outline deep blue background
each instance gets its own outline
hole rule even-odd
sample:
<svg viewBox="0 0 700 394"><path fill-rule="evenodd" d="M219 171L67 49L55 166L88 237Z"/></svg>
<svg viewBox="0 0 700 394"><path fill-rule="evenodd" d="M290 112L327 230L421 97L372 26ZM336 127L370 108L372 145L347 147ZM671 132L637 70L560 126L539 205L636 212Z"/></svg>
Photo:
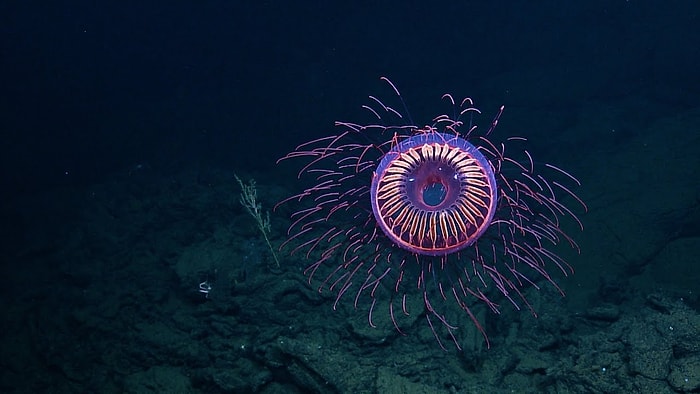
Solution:
<svg viewBox="0 0 700 394"><path fill-rule="evenodd" d="M509 97L507 88L489 83L500 75L516 75L524 69L562 70L556 81L583 78L604 87L549 96L551 85L531 90L532 101L557 108L600 97L640 94L683 107L696 104L700 83L697 70L699 55L698 3L694 1L659 1L513 2L427 2L417 1L373 2L289 2L175 1L164 5L147 2L65 2L19 1L0 4L0 126L3 142L0 148L2 189L19 194L62 185L91 183L139 165L157 166L161 172L199 165L266 171L273 168L275 160L302 141L329 133L333 120L351 118L368 95L378 92L378 76L389 75L401 88L416 119L423 116L422 107L446 91L479 98L483 108L495 108L498 104L522 105L524 95ZM424 116L436 113L429 107Z"/></svg>
<svg viewBox="0 0 700 394"><path fill-rule="evenodd" d="M334 384L357 371L347 367L385 363L404 380L457 391L473 388L465 372L510 391L514 382L543 382L520 390L552 390L567 375L584 384L645 382L642 372L628 367L638 361L656 370L654 342L670 324L639 318L640 304L660 298L644 289L692 288L700 212L696 154L700 92L700 0L483 1L86 1L9 0L0 2L0 309L0 392L129 392L135 381L156 392L176 391L153 386L146 371L161 370L166 383L179 379L203 392L244 392L252 387L311 390L282 373L286 355L276 343L286 336L301 343L312 333L322 339L307 342L321 360L344 360L330 369L302 372ZM344 310L336 314L302 278L301 254L282 257L281 270L264 262L269 253L254 224L237 201L239 189L233 174L258 181L264 211L305 185L282 185L298 163L276 165L276 160L304 142L336 133L334 120L365 123L367 95L375 95L402 108L380 76L387 76L399 87L415 125L426 125L446 108L439 101L443 93L473 97L487 126L502 104L506 106L494 142L509 136L528 137L533 158L563 166L583 182L576 191L589 206L583 234L572 233L583 251L571 260L577 274L561 284L573 289L565 301L536 319L488 319L494 346L520 324L518 335L530 335L533 358L525 357L532 380L519 380L512 352L460 356L456 364L438 356L420 359L399 351L423 340L414 334L391 345L380 330L371 331L362 312L351 330ZM664 342L668 356L692 365L698 333L674 324L676 342ZM283 244L290 215L283 207L272 214L273 244ZM597 320L617 317L627 322L612 331ZM697 290L673 295L686 300L697 311ZM651 316L677 313L656 300ZM378 380L374 365L353 384ZM482 370L474 366L487 357L501 367ZM614 386L590 385L583 391L616 392ZM636 349L624 340L621 329L639 338ZM602 375L613 354L622 364ZM198 291L207 281L215 283L210 297ZM581 319L590 305L608 307ZM363 342L368 331L372 350L354 347ZM667 385L662 376L645 381ZM502 384L511 371L517 380ZM441 352L426 330L433 350Z"/></svg>

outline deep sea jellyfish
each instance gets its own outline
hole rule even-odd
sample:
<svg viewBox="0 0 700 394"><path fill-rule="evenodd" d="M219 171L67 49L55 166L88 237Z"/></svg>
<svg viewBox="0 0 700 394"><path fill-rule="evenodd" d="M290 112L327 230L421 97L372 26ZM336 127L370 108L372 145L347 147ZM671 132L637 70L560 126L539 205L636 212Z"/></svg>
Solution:
<svg viewBox="0 0 700 394"><path fill-rule="evenodd" d="M538 165L524 147L524 137L493 138L503 107L499 108L488 127L481 129L471 123L480 112L469 98L459 101L449 94L442 95L452 114L436 116L429 125L419 126L408 115L404 101L395 85L383 77L402 109L398 110L370 95L370 104L363 106L374 120L367 124L336 122L336 133L301 144L279 161L301 160L299 178L305 185L302 191L282 201L278 205L292 205L291 223L284 247L302 255L310 262L304 272L320 291L330 291L335 295L334 310L339 302L351 302L356 308L367 307L369 325L374 327L377 313L386 313L398 333L405 334L402 317L416 314L424 318L441 347L445 350L445 338L461 350L455 313L466 314L489 344L484 326L473 310L476 303L483 302L493 313L499 313L502 301L535 312L523 292L528 285L538 288L543 279L563 294L550 272L557 270L567 276L574 271L555 251L555 246L563 241L578 251L577 243L561 228L561 220L567 218L584 229L570 203L586 207L573 190L580 182L561 168L548 164Z"/></svg>

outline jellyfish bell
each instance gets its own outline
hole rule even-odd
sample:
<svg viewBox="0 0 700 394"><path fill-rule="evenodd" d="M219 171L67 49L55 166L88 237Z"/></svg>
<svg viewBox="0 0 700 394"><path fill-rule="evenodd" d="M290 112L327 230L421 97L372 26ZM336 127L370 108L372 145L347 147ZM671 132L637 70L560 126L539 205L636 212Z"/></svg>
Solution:
<svg viewBox="0 0 700 394"><path fill-rule="evenodd" d="M473 243L486 231L495 213L497 198L496 180L491 165L478 149L462 138L429 129L405 139L393 147L380 161L373 175L370 192L374 217L386 236L397 245L409 251L422 255L435 256L446 255L465 248Z"/></svg>

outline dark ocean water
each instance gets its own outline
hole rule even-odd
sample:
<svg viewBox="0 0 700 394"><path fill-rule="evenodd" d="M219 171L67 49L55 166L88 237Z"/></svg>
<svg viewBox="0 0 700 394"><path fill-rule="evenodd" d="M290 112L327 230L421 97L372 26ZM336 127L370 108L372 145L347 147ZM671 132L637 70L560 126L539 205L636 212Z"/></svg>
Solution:
<svg viewBox="0 0 700 394"><path fill-rule="evenodd" d="M700 2L614 1L575 2L342 2L174 2L164 5L135 2L6 2L0 5L0 208L1 298L0 391L8 393L183 392L342 393L481 392L700 392L700 189ZM514 285L530 304L518 302L519 311L489 282L484 291L499 307L497 313L477 301L469 306L487 334L490 345L452 298L432 298L454 325L461 351L445 331L430 330L420 288L408 292L410 314L396 331L387 308L371 308L372 297L345 296L335 303L345 277L330 291L317 292L325 277L345 260L334 254L329 271L310 280L305 269L320 257L291 252L301 241L279 250L298 215L293 206L275 204L315 184L296 180L302 161L277 161L303 143L339 133L335 120L366 124L377 120L361 106L376 104L371 95L401 111L405 124L430 125L436 116L454 111L441 97L472 98L482 114L461 119L486 131L502 105L506 107L491 140L523 137L536 166L552 163L579 179L574 191L586 204L587 212L566 192L560 201L581 219L584 231L565 212L559 226L576 240L579 248L553 247L574 269L565 276L550 262L538 276ZM265 238L255 220L240 203L241 190L235 174L247 185L253 179ZM457 278L435 268L426 282L457 284ZM342 217L326 225L342 230L358 219ZM394 136L388 133L354 143L383 144ZM380 77L389 77L402 93L400 99ZM364 265L353 286L360 286L367 275ZM566 296L545 280L549 274ZM382 290L386 301L399 293Z"/></svg>

